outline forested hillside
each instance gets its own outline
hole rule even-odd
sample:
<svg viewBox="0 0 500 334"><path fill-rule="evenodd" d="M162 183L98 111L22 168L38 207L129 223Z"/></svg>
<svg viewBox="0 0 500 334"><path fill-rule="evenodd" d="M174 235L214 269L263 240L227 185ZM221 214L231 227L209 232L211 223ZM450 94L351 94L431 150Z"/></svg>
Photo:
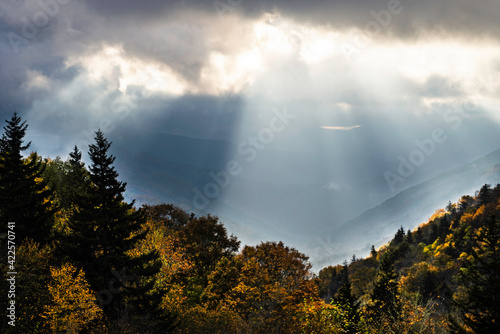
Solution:
<svg viewBox="0 0 500 334"><path fill-rule="evenodd" d="M377 250L373 247L371 257L321 269L318 275L312 272L307 255L280 242L263 242L257 246L242 245L236 236L228 234L222 222L212 215L196 216L170 204L136 206L123 200L126 187L113 165L115 157L109 153L110 143L101 131L95 132L95 140L88 150L90 166L83 164L81 148L75 147L67 160L42 158L35 153L23 158L31 144L24 141L28 125L15 113L5 126L0 142L0 167L1 269L4 287L0 300L6 313L1 324L1 333L500 333L500 186L483 185L475 197L466 196L440 210L426 223L411 231L400 228L390 243Z"/></svg>

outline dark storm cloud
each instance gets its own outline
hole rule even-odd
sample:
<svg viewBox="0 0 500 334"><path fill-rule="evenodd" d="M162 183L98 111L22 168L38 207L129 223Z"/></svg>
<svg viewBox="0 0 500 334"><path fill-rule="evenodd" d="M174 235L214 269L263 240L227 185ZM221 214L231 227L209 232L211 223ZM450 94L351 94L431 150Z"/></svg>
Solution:
<svg viewBox="0 0 500 334"><path fill-rule="evenodd" d="M88 0L88 6L96 12L106 16L136 16L161 17L181 10L190 9L204 12L217 16L222 16L233 12L253 19L265 12L278 12L285 16L315 25L324 24L341 29L354 27L370 30L375 26L369 26L369 21L374 21L380 24L385 33L392 33L401 37L412 37L424 34L442 34L454 35L461 34L471 37L485 36L496 37L499 31L499 23L500 5L498 1L492 0L476 1L458 0L381 0L335 1L313 0L309 1L297 0L293 1L285 0L276 0L272 1L264 0L228 0L206 1L199 0L187 1L157 1L153 0L139 1L127 0L129 1L112 0L108 1Z"/></svg>

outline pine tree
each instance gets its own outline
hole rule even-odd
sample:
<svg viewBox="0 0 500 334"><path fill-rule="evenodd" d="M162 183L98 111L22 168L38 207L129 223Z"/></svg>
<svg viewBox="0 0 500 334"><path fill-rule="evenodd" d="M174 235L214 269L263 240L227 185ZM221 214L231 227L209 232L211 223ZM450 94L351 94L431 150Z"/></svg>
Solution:
<svg viewBox="0 0 500 334"><path fill-rule="evenodd" d="M154 276L159 270L160 264L157 253L153 252L136 256L130 254L136 243L145 237L147 230L142 228L145 221L144 211L134 209L134 203L125 203L123 195L127 183L118 181L118 174L113 165L115 157L108 154L111 143L107 141L101 131L96 131L95 143L89 146L90 166L90 178L85 187L89 190L76 196L75 204L78 208L70 219L69 226L72 232L65 243L67 253L72 261L84 269L90 286L99 293L98 297L108 318L117 319L128 313L132 315L155 313L158 300L149 294L154 284ZM79 152L75 150L71 156L74 167L81 165Z"/></svg>
<svg viewBox="0 0 500 334"><path fill-rule="evenodd" d="M479 206L480 205L484 205L488 203L489 203L492 193L491 185L487 184L484 184L479 191L477 197Z"/></svg>
<svg viewBox="0 0 500 334"><path fill-rule="evenodd" d="M342 272L342 284L338 292L337 297L335 300L336 303L340 308L343 312L344 321L343 322L343 329L345 333L351 333L353 334L358 333L358 324L360 320L359 308L359 304L357 303L357 299L352 293L352 289L351 282L348 276L348 266L347 262L344 262Z"/></svg>
<svg viewBox="0 0 500 334"><path fill-rule="evenodd" d="M369 311L375 320L379 320L383 317L390 317L393 319L399 315L400 307L397 281L398 275L395 270L392 263L392 255L390 251L387 251L382 257L380 261L380 266L371 296L372 304L369 308Z"/></svg>
<svg viewBox="0 0 500 334"><path fill-rule="evenodd" d="M418 243L423 242L424 240L423 232L421 227L419 226L416 231L415 234L415 241Z"/></svg>
<svg viewBox="0 0 500 334"><path fill-rule="evenodd" d="M46 187L46 182L41 178L45 168L44 163L36 153L32 153L27 159L23 159L21 153L30 147L31 142L24 145L24 139L28 125L15 112L13 117L7 121L7 125L0 141L0 219L2 223L15 222L16 242L20 243L28 237L38 242L44 242L48 241L53 223L54 210L51 206L52 191Z"/></svg>
<svg viewBox="0 0 500 334"><path fill-rule="evenodd" d="M412 244L414 242L413 235L410 229L409 228L406 234L406 240L408 244Z"/></svg>
<svg viewBox="0 0 500 334"><path fill-rule="evenodd" d="M376 258L378 253L377 252L373 244L371 247L370 255L371 253L372 258Z"/></svg>
<svg viewBox="0 0 500 334"><path fill-rule="evenodd" d="M391 245L395 245L396 246L400 244L404 241L405 233L405 231L403 227L401 226L398 230L393 239L391 242Z"/></svg>

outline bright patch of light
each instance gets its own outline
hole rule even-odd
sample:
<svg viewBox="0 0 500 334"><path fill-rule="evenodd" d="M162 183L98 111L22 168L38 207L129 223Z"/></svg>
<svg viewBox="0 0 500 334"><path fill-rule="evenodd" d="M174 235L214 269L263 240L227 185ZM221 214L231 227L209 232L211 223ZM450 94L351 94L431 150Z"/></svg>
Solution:
<svg viewBox="0 0 500 334"><path fill-rule="evenodd" d="M27 73L27 79L25 83L24 82L24 87L28 89L46 89L46 90L50 89L50 81L48 78L38 71L34 70L29 70Z"/></svg>
<svg viewBox="0 0 500 334"><path fill-rule="evenodd" d="M111 82L118 81L118 88L121 92L126 93L128 87L132 85L141 86L148 91L152 92L159 92L171 95L182 95L186 90L186 85L167 65L157 63L153 64L137 58L128 57L122 49L118 47L106 47L100 52L90 56L84 56L72 58L67 62L67 66L78 64L82 65L86 70L89 78L96 81L105 80Z"/></svg>
<svg viewBox="0 0 500 334"><path fill-rule="evenodd" d="M361 125L356 125L354 126L321 126L322 129L331 130L337 130L348 131L357 128L361 127Z"/></svg>
<svg viewBox="0 0 500 334"><path fill-rule="evenodd" d="M284 28L278 18L274 15L266 14L261 21L256 22L253 27L255 37L255 41L259 48L266 51L284 55L289 54L293 51L293 41L290 36L290 30Z"/></svg>
<svg viewBox="0 0 500 334"><path fill-rule="evenodd" d="M392 45L388 46L397 57L393 57L395 61L394 63L400 73L418 82L423 82L433 75L437 75L445 77L466 78L470 78L476 76L479 70L478 65L487 63L496 54L498 54L498 47L490 47L485 45L477 46L465 44L461 44L453 41L439 41L434 42L420 43L412 45ZM384 53L389 54L388 50Z"/></svg>

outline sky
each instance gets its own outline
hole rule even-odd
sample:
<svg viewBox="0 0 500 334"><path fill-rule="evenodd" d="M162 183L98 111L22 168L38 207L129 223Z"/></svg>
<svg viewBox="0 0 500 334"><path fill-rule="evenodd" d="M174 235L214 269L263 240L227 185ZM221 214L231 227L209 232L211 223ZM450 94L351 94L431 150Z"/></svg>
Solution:
<svg viewBox="0 0 500 334"><path fill-rule="evenodd" d="M98 127L116 144L165 158L157 147L139 144L166 134L231 142L234 148L221 164L235 160L247 163L241 177L264 182L314 184L326 191L339 192L348 190L358 183L383 174L391 194L403 189L405 176L397 170L404 158L417 169L431 174L475 159L499 148L500 58L500 1L428 0L297 1L227 0L206 1L114 0L3 0L0 5L0 120L8 119L15 110L29 123L28 139L32 140L32 149L46 157L66 157L76 143L84 152ZM274 151L299 153L316 167L308 172L292 172L301 167L272 155ZM228 197L241 190L230 185L225 193ZM360 166L353 166L346 157L354 157Z"/></svg>

